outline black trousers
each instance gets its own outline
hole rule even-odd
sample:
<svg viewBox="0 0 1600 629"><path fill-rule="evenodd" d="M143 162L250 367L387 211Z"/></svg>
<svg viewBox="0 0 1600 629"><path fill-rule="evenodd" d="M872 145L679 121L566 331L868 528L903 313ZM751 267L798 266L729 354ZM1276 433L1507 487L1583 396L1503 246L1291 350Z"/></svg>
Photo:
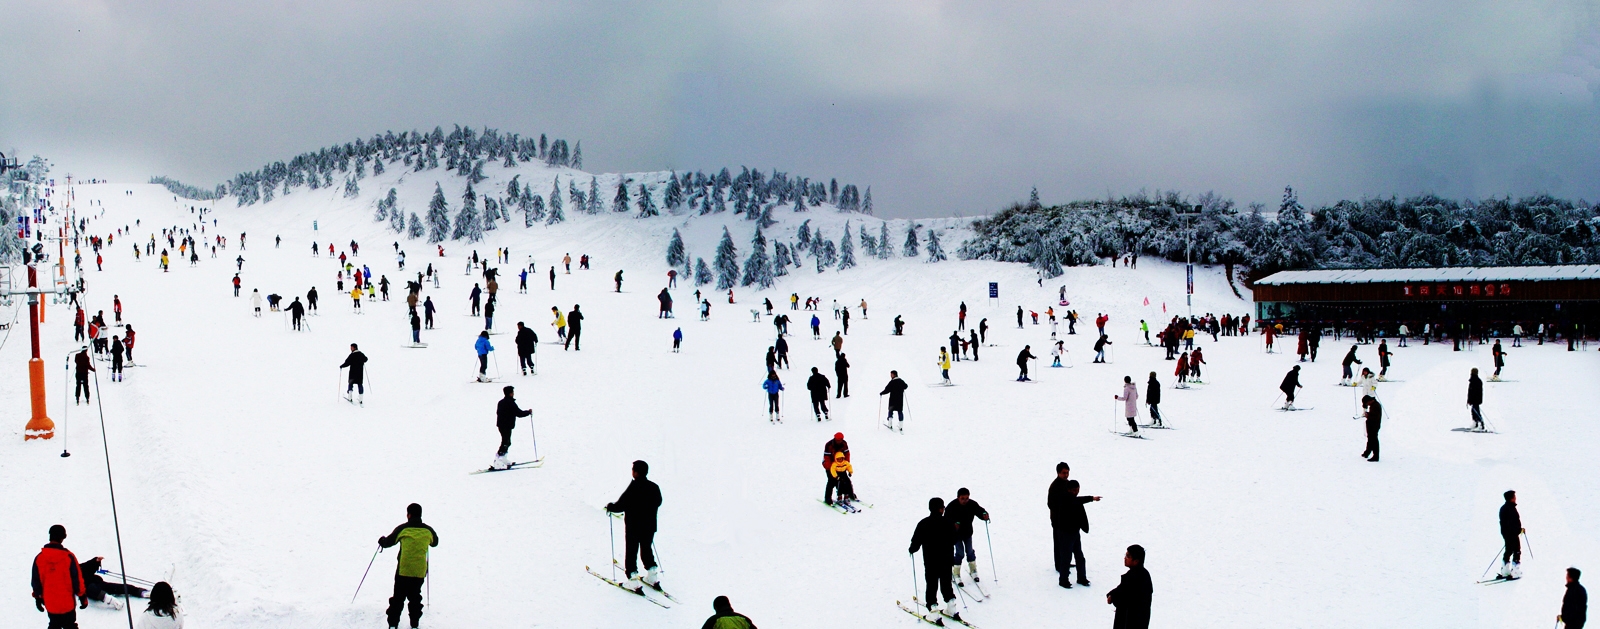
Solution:
<svg viewBox="0 0 1600 629"><path fill-rule="evenodd" d="M821 416L829 413L826 403L827 399L824 394L823 398L813 397L811 401L813 409L814 415Z"/></svg>
<svg viewBox="0 0 1600 629"><path fill-rule="evenodd" d="M848 377L843 373L838 373L836 372L838 383L836 391L836 397L840 398L848 396Z"/></svg>
<svg viewBox="0 0 1600 629"><path fill-rule="evenodd" d="M580 335L581 337L581 328L577 327L570 327L564 348L565 350L567 345L569 345L575 350L581 350Z"/></svg>
<svg viewBox="0 0 1600 629"><path fill-rule="evenodd" d="M402 608L409 600L409 617L412 627L417 627L422 614L423 605L421 592L424 585L424 578L401 576L397 574L394 583L393 594L389 601L389 605L387 609L387 618L390 626L398 626Z"/></svg>
<svg viewBox="0 0 1600 629"><path fill-rule="evenodd" d="M1503 536L1505 547L1502 562L1510 561L1520 563L1521 551L1521 547L1520 538L1516 535L1510 536Z"/></svg>
<svg viewBox="0 0 1600 629"><path fill-rule="evenodd" d="M504 456L508 451L511 444L511 436L513 427L504 426L498 427L501 437L501 442L498 451L498 455Z"/></svg>
<svg viewBox="0 0 1600 629"><path fill-rule="evenodd" d="M1380 427L1368 421L1366 428L1366 448L1362 456L1369 456L1373 459L1379 459L1379 441L1378 436Z"/></svg>
<svg viewBox="0 0 1600 629"><path fill-rule="evenodd" d="M824 500L828 502L832 502L835 491L839 484L837 478L830 472L828 468L824 468L824 472L827 479L824 495Z"/></svg>
<svg viewBox="0 0 1600 629"><path fill-rule="evenodd" d="M1075 560L1078 567L1078 577L1080 581L1087 580L1085 569L1086 561L1084 557L1079 530L1075 528L1061 527L1053 527L1055 569L1063 581L1069 578L1071 567Z"/></svg>
<svg viewBox="0 0 1600 629"><path fill-rule="evenodd" d="M525 371L534 368L533 354L531 352L527 354L519 354L519 366Z"/></svg>
<svg viewBox="0 0 1600 629"><path fill-rule="evenodd" d="M48 629L79 629L76 620L76 609L60 614L48 614Z"/></svg>
<svg viewBox="0 0 1600 629"><path fill-rule="evenodd" d="M925 563L925 580L926 584L924 605L931 606L936 604L935 594L936 590L943 595L943 600L948 601L955 598L952 582L952 576L951 565L929 565Z"/></svg>
<svg viewBox="0 0 1600 629"><path fill-rule="evenodd" d="M74 399L77 400L80 393L85 401L90 400L90 393L87 375L81 375L76 377L76 381L74 391Z"/></svg>
<svg viewBox="0 0 1600 629"><path fill-rule="evenodd" d="M653 537L656 531L642 532L636 532L630 529L625 532L624 561L625 572L630 575L635 574L637 570L636 556L642 559L643 564L647 570L656 566L653 550Z"/></svg>

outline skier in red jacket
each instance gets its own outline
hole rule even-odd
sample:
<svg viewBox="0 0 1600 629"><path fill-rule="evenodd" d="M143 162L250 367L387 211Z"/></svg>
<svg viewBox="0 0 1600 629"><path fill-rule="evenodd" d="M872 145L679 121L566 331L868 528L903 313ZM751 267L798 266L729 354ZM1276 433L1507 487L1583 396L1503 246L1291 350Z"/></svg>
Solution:
<svg viewBox="0 0 1600 629"><path fill-rule="evenodd" d="M44 546L33 562L32 575L32 592L39 610L49 615L49 629L77 629L74 597L79 601L78 609L86 608L88 604L84 582L79 563L75 556L60 543L66 538L65 528L57 523L49 529L50 542Z"/></svg>

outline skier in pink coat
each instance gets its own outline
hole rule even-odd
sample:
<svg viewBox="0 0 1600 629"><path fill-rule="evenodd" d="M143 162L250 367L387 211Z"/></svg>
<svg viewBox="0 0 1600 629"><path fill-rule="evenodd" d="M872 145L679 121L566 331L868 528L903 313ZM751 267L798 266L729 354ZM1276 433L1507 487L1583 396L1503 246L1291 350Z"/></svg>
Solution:
<svg viewBox="0 0 1600 629"><path fill-rule="evenodd" d="M1136 422L1137 412L1137 405L1139 397L1137 387L1132 381L1130 376L1124 376L1123 394L1113 398L1124 402L1125 410L1125 416L1130 429L1130 433L1134 434L1138 434L1138 426Z"/></svg>

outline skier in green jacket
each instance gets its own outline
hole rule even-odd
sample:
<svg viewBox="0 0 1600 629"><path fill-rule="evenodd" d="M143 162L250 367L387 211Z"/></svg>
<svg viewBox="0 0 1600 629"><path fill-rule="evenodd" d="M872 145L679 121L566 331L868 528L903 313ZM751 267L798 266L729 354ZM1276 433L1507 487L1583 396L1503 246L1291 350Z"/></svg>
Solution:
<svg viewBox="0 0 1600 629"><path fill-rule="evenodd" d="M438 537L432 528L421 520L422 507L418 504L414 503L407 506L407 521L398 527L389 535L378 538L379 547L388 548L400 544L393 592L387 611L388 626L392 629L398 627L401 609L409 598L409 615L411 627L416 629L422 614L422 590L428 571L428 548L438 546Z"/></svg>

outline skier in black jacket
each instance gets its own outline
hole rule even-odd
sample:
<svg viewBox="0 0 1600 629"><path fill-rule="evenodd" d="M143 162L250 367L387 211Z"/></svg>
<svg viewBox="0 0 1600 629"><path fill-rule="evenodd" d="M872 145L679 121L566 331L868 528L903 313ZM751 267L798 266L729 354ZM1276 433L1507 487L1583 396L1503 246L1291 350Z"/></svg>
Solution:
<svg viewBox="0 0 1600 629"><path fill-rule="evenodd" d="M357 344L353 343L350 346L350 353L339 368L349 368L347 384L346 398L349 402L352 388L358 392L354 401L359 404L363 403L364 389L364 367L368 360L364 354L358 350Z"/></svg>
<svg viewBox="0 0 1600 629"><path fill-rule="evenodd" d="M633 480L622 495L614 502L605 506L607 512L624 514L625 530L624 566L629 578L629 585L636 590L642 589L641 582L659 589L659 574L653 552L653 537L657 529L657 512L662 502L659 486L647 479L648 464L640 459L632 463ZM647 572L642 577L638 574L636 556L642 560Z"/></svg>
<svg viewBox="0 0 1600 629"><path fill-rule="evenodd" d="M1149 625L1153 588L1150 576L1144 566L1145 560L1145 549L1137 544L1128 547L1123 563L1130 569L1121 577L1120 585L1107 593L1107 603L1116 606L1116 612L1113 629L1148 629Z"/></svg>
<svg viewBox="0 0 1600 629"><path fill-rule="evenodd" d="M1379 462L1379 443L1378 436L1381 425L1382 413L1382 405L1371 395L1362 397L1361 404L1364 410L1367 441L1365 450L1362 456L1370 462Z"/></svg>
<svg viewBox="0 0 1600 629"><path fill-rule="evenodd" d="M982 506L970 498L970 491L963 487L958 490L956 499L947 505L946 515L955 525L954 549L952 571L952 581L960 583L959 575L960 567L964 555L969 575L976 584L979 580L975 551L973 544L973 519L988 521L989 516Z"/></svg>
<svg viewBox="0 0 1600 629"><path fill-rule="evenodd" d="M1159 413L1159 406L1161 398L1161 389L1156 372L1152 371L1149 375L1146 392L1145 401L1148 406L1153 427L1161 427L1164 425Z"/></svg>
<svg viewBox="0 0 1600 629"><path fill-rule="evenodd" d="M1469 383L1467 395L1467 403L1470 407L1474 430L1484 430L1485 427L1480 407L1483 400L1483 381L1478 377L1478 368L1472 368L1469 378Z"/></svg>
<svg viewBox="0 0 1600 629"><path fill-rule="evenodd" d="M888 404L889 411L886 420L886 426L899 412L899 430L903 433L903 424L905 417L904 410L904 393L908 387L898 376L897 371L891 370L890 374L891 379L879 396L889 395Z"/></svg>
<svg viewBox="0 0 1600 629"><path fill-rule="evenodd" d="M836 398L849 397L848 388L848 369L850 366L846 358L845 354L841 352L838 355L835 362L835 370L837 382L836 394Z"/></svg>
<svg viewBox="0 0 1600 629"><path fill-rule="evenodd" d="M1286 396L1286 405L1280 410L1294 410L1294 402L1295 390L1303 387L1299 382L1300 365L1295 365L1286 375L1282 381L1279 388L1282 393Z"/></svg>
<svg viewBox="0 0 1600 629"><path fill-rule="evenodd" d="M1353 345L1342 361L1342 373L1341 384L1345 385L1349 385L1353 377L1352 370L1352 364L1364 364L1356 357L1357 345Z"/></svg>
<svg viewBox="0 0 1600 629"><path fill-rule="evenodd" d="M917 523L908 552L914 555L919 549L923 550L926 588L924 604L930 612L935 610L935 592L942 593L945 602L941 613L959 621L959 615L956 611L956 596L952 587L951 574L954 548L955 526L944 514L944 501L936 497L930 499L928 505L930 515Z"/></svg>
<svg viewBox="0 0 1600 629"><path fill-rule="evenodd" d="M813 367L807 383L807 388L810 393L813 410L816 420L820 423L825 417L832 421L826 404L828 391L831 387L830 381L819 372L818 368Z"/></svg>
<svg viewBox="0 0 1600 629"><path fill-rule="evenodd" d="M1500 530L1504 543L1503 563L1499 573L1500 578L1513 579L1520 578L1522 573L1520 566L1521 547L1519 535L1524 532L1517 507L1517 503L1515 491L1509 490L1503 493L1505 501L1499 511Z"/></svg>
<svg viewBox="0 0 1600 629"><path fill-rule="evenodd" d="M75 380L74 397L75 404L77 404L80 394L85 402L90 401L90 390L88 382L88 372L96 371L88 354L87 350L76 353L74 357Z"/></svg>
<svg viewBox="0 0 1600 629"><path fill-rule="evenodd" d="M505 457L511 444L511 435L517 418L531 415L531 409L526 410L519 408L515 399L513 386L505 386L503 390L504 396L498 403L496 413L496 423L501 436L501 442L492 467L499 469L509 468L510 463Z"/></svg>
<svg viewBox="0 0 1600 629"><path fill-rule="evenodd" d="M1086 533L1090 530L1083 504L1101 500L1100 496L1079 496L1080 486L1078 481L1067 479L1070 470L1064 462L1057 465L1058 477L1051 485L1048 497L1055 547L1055 561L1059 575L1058 586L1071 589L1072 585L1069 579L1071 565L1075 562L1078 568L1077 584L1086 586L1090 584L1086 575L1086 562L1082 548L1081 533Z"/></svg>
<svg viewBox="0 0 1600 629"><path fill-rule="evenodd" d="M1568 567L1566 571L1566 589L1558 622L1564 623L1567 629L1582 629L1586 622L1587 597L1585 588L1579 583L1581 572L1578 568Z"/></svg>
<svg viewBox="0 0 1600 629"><path fill-rule="evenodd" d="M1017 381L1024 382L1031 380L1028 376L1028 361L1037 357L1031 353L1031 345L1025 345L1024 349L1019 352L1016 362L1020 371Z"/></svg>
<svg viewBox="0 0 1600 629"><path fill-rule="evenodd" d="M574 304L573 309L569 311L566 318L568 329L568 333L564 347L564 351L570 345L574 351L581 351L581 344L580 339L582 328L582 321L584 317L580 311L578 304Z"/></svg>
<svg viewBox="0 0 1600 629"><path fill-rule="evenodd" d="M522 375L528 375L530 370L536 370L533 358L538 340L537 334L525 326L523 321L516 324L518 330L515 339Z"/></svg>

